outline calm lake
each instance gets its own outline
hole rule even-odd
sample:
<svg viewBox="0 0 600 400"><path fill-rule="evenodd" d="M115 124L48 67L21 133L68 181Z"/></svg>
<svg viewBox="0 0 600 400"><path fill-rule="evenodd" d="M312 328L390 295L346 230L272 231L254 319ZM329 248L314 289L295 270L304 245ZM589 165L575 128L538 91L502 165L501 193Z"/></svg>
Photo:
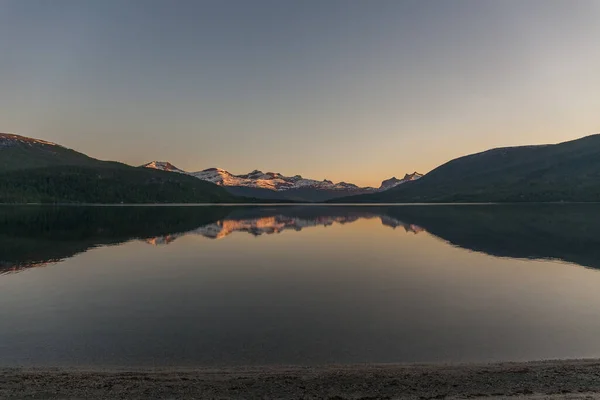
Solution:
<svg viewBox="0 0 600 400"><path fill-rule="evenodd" d="M375 206L189 207L72 207L0 206L0 365L160 366L424 362L452 362L600 357L600 205L514 205L440 206Z"/></svg>

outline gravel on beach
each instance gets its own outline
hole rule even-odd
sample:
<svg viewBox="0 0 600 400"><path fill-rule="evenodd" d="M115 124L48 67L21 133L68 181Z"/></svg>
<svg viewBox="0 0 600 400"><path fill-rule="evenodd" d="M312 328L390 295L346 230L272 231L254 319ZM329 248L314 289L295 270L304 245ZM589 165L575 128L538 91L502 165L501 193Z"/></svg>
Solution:
<svg viewBox="0 0 600 400"><path fill-rule="evenodd" d="M600 360L565 360L517 363L426 365L349 365L314 367L289 367L283 366L215 368L92 369L74 368L2 368L0 376L0 399L264 399L396 399L493 398L566 399L600 398Z"/></svg>

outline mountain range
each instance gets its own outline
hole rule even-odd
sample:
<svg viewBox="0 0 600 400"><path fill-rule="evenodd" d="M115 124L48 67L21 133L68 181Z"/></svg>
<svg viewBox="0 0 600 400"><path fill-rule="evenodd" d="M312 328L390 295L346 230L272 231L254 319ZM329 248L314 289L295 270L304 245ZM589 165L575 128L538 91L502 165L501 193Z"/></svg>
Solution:
<svg viewBox="0 0 600 400"><path fill-rule="evenodd" d="M367 187L360 187L354 184L343 182L335 183L326 179L321 181L300 176L302 175L287 176L274 172L263 172L259 170L254 170L246 174L235 175L221 168L211 168L196 172L187 172L174 166L171 162L159 161L153 161L142 166L143 167L189 175L205 181L211 182L223 187L232 194L239 196L245 196L266 199L284 199L298 201L323 201L346 196L379 192L388 190L401 184L421 178L423 175L416 172L407 175L402 179L392 178L383 181L379 188Z"/></svg>
<svg viewBox="0 0 600 400"><path fill-rule="evenodd" d="M385 181L379 189L367 187L362 188L350 183L308 179L298 175L288 177L278 173L255 171L241 175L234 175L222 169L212 168L197 172L186 172L167 162L154 161L137 168L118 162L97 160L82 153L51 142L17 135L0 133L0 202L5 203L201 203L211 202L223 203L291 201L306 202L319 202L345 196L378 192L421 177L418 173L407 175L405 179L392 178Z"/></svg>
<svg viewBox="0 0 600 400"><path fill-rule="evenodd" d="M350 183L308 179L299 175L285 176L279 173L254 170L248 174L235 175L223 169L211 168L197 172L186 172L167 162L152 162L140 167L133 167L119 162L101 161L54 143L11 134L0 134L0 203L237 203L276 202L280 201L358 203L555 202L600 202L600 134L557 144L498 148L454 159L423 175L416 173L406 175L401 179L393 178L383 181L379 188L361 187Z"/></svg>

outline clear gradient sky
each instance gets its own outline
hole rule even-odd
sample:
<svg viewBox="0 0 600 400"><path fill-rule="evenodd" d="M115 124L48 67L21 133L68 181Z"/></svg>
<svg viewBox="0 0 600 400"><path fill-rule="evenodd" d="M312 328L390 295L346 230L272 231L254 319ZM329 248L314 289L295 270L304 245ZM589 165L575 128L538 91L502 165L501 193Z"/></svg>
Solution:
<svg viewBox="0 0 600 400"><path fill-rule="evenodd" d="M184 170L198 170L215 166L240 174L256 169L377 186L382 179L414 171L426 172L451 158L497 146L558 142L600 132L600 0L270 0L212 0L0 0L0 130L53 141L102 159L114 159L137 165L156 159L170 161Z"/></svg>

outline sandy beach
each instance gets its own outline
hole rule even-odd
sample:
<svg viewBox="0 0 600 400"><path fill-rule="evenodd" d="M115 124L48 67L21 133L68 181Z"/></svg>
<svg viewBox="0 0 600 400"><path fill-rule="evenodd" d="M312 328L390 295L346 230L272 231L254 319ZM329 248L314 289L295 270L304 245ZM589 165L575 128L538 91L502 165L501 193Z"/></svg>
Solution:
<svg viewBox="0 0 600 400"><path fill-rule="evenodd" d="M351 399L430 399L453 398L520 398L541 399L568 398L573 399L600 398L600 360L568 360L518 363L439 365L359 365L314 367L272 367L128 369L2 368L0 376L0 399L151 399Z"/></svg>

